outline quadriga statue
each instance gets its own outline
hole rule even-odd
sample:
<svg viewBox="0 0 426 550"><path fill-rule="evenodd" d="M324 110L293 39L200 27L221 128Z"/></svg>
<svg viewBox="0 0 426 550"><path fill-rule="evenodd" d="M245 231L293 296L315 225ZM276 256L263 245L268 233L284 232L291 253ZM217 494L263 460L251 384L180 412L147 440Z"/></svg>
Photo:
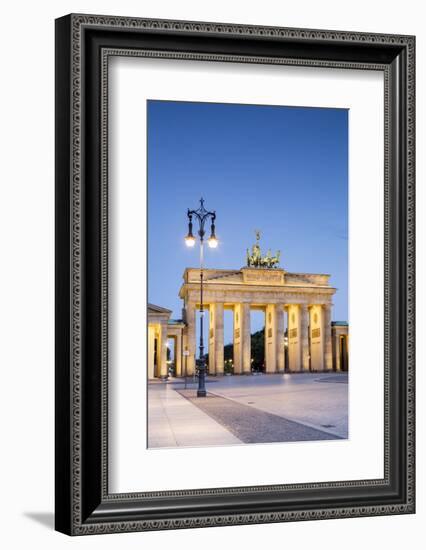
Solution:
<svg viewBox="0 0 426 550"><path fill-rule="evenodd" d="M260 238L260 230L255 230L256 238L256 243L252 247L252 252L250 255L250 251L251 250L247 249L246 257L247 261L247 266L250 267L273 268L278 266L280 259L280 251L278 250L275 256L272 256L272 253L270 249L268 250L266 255L262 258L261 249L259 244Z"/></svg>

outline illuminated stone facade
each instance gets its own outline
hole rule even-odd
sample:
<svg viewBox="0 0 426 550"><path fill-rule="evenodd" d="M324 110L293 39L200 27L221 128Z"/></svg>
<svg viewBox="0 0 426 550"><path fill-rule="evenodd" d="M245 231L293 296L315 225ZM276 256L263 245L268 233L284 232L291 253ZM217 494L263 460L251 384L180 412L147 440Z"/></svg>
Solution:
<svg viewBox="0 0 426 550"><path fill-rule="evenodd" d="M332 298L336 290L329 283L329 275L321 274L290 273L278 268L268 269L245 267L239 270L204 269L204 302L205 316L209 316L205 332L205 345L208 350L208 370L210 375L220 375L224 373L224 310L233 310L233 360L234 374L251 374L251 343L250 310L255 309L265 311L265 372L270 373L348 370L348 327L346 323L334 323L332 328L331 316ZM200 306L200 269L188 268L183 275L183 284L178 295L184 300L183 321L170 321L171 311L151 304L148 311L148 376L164 378L168 375L166 346L168 338L175 338L174 353L174 375L194 374L198 342L196 340L196 311Z"/></svg>
<svg viewBox="0 0 426 550"><path fill-rule="evenodd" d="M182 347L183 339L183 333L185 326L183 322L171 320L171 310L152 304L148 304L148 351L147 355L148 361L148 379L159 378L167 378L169 374L169 366L167 356L168 343L172 338L174 341L174 357L173 366L175 375L180 376L183 374L182 369L182 359L183 351Z"/></svg>

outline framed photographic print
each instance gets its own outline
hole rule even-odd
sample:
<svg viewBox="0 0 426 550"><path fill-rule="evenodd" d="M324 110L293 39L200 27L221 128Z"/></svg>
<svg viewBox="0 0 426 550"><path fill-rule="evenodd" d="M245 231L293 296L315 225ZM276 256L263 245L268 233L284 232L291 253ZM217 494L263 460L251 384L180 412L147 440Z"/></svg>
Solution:
<svg viewBox="0 0 426 550"><path fill-rule="evenodd" d="M56 530L74 535L411 513L415 511L414 490L414 93L415 39L405 36L72 14L56 20Z"/></svg>

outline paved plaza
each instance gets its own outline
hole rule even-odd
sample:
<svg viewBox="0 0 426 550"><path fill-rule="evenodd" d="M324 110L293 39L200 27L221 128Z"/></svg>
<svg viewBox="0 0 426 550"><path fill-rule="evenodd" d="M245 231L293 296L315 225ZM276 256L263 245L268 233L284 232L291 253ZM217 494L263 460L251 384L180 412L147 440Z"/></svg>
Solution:
<svg viewBox="0 0 426 550"><path fill-rule="evenodd" d="M208 377L206 386L207 398L196 398L197 382L188 377L186 389L184 379L171 379L166 382L156 381L148 383L148 448L155 448L222 445L342 439L348 438L348 373L293 373L283 374Z"/></svg>

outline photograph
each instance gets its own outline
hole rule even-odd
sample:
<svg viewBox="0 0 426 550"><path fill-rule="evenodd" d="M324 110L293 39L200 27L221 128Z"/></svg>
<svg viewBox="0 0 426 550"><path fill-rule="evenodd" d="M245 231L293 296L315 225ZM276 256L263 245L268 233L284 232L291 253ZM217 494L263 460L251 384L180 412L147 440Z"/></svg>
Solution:
<svg viewBox="0 0 426 550"><path fill-rule="evenodd" d="M416 27L401 12L390 26L377 10L366 30L365 10L332 20L312 3L313 19L254 15L221 23L219 12L213 19L162 12L162 16L70 13L55 18L55 344L55 530L71 536L100 535L166 530L198 531L202 528L292 523L285 531L330 519L339 540L359 541L348 535L348 519L390 516L399 523L403 515L415 513L415 116Z"/></svg>
<svg viewBox="0 0 426 550"><path fill-rule="evenodd" d="M148 231L147 362L139 366L147 372L147 449L158 449L340 440L350 439L348 407L350 360L350 342L348 290L348 141L349 109L308 106L264 105L153 100L147 100L147 226Z"/></svg>

